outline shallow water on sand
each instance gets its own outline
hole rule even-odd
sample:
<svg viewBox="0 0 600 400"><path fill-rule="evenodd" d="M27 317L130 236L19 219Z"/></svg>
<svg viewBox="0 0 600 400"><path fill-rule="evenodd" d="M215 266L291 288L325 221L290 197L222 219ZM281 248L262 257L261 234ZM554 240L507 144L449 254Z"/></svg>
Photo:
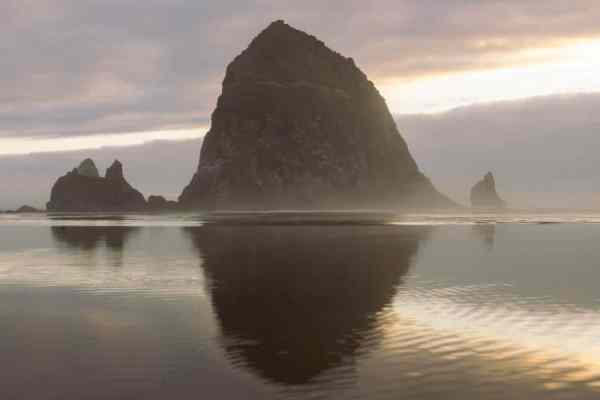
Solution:
<svg viewBox="0 0 600 400"><path fill-rule="evenodd" d="M4 362L0 370L0 399L123 399L203 398L538 399L595 399L600 397L600 229L598 214L519 213L447 215L321 214L280 213L207 216L91 215L0 215L0 353Z"/></svg>

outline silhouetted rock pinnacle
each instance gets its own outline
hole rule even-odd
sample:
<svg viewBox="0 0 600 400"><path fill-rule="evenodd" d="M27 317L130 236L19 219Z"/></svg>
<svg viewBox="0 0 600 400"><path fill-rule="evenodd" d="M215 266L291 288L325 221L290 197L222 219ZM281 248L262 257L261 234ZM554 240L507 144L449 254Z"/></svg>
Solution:
<svg viewBox="0 0 600 400"><path fill-rule="evenodd" d="M77 172L78 170L79 175L96 178L100 177L99 173L93 160L89 158L86 158L77 168Z"/></svg>
<svg viewBox="0 0 600 400"><path fill-rule="evenodd" d="M473 207L488 208L502 208L506 207L506 203L501 199L497 193L495 185L495 180L492 173L488 172L481 181L478 182L471 190L471 204Z"/></svg>
<svg viewBox="0 0 600 400"><path fill-rule="evenodd" d="M117 160L116 159L113 163L106 171L105 177L107 180L111 180L116 182L121 181L121 182L126 180L125 179L123 173L123 167L121 162Z"/></svg>
<svg viewBox="0 0 600 400"><path fill-rule="evenodd" d="M145 209L146 203L143 195L132 187L124 178L122 164L117 160L107 170L105 178L94 176L93 170L97 170L92 160L85 160L81 165L57 180L52 189L51 198L47 205L48 211L136 211ZM85 174L81 174L82 165Z"/></svg>
<svg viewBox="0 0 600 400"><path fill-rule="evenodd" d="M180 197L180 202L184 207L214 209L268 209L395 208L405 206L430 207L447 207L455 204L436 191L430 182L419 170L396 126L384 100L373 85L353 61L327 48L320 40L277 20L257 36L251 43L227 68L221 95L212 117L212 125L203 143L197 172Z"/></svg>

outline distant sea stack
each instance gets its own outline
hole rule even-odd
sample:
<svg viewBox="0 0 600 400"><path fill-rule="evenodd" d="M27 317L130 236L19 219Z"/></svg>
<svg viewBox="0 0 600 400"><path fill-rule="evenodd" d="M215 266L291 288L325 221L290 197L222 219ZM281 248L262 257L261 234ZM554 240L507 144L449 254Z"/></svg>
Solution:
<svg viewBox="0 0 600 400"><path fill-rule="evenodd" d="M15 210L15 213L42 213L43 211L36 208L32 206L26 205L24 205Z"/></svg>
<svg viewBox="0 0 600 400"><path fill-rule="evenodd" d="M507 204L505 201L501 199L496 190L494 175L489 171L480 182L474 185L471 191L471 203L472 207L483 208L505 208Z"/></svg>
<svg viewBox="0 0 600 400"><path fill-rule="evenodd" d="M178 211L178 202L166 200L163 196L152 195L148 197L147 207L148 211L154 211L154 212L158 211L162 212L163 211Z"/></svg>
<svg viewBox="0 0 600 400"><path fill-rule="evenodd" d="M24 205L15 210L9 210L1 211L0 209L0 213L14 214L18 214L39 213L43 213L44 211L28 205Z"/></svg>
<svg viewBox="0 0 600 400"><path fill-rule="evenodd" d="M86 159L76 168L57 180L52 189L51 198L47 205L47 211L136 211L145 209L146 203L143 195L129 184L124 177L122 164L118 161L114 162L107 170L104 178L99 176L97 168L91 159Z"/></svg>
<svg viewBox="0 0 600 400"><path fill-rule="evenodd" d="M259 34L251 43L228 67L210 129L204 140L196 173L178 200L184 208L217 209L373 209L409 207L452 207L456 204L438 192L418 168L397 128L382 96L353 61L329 49L319 40L280 21L275 21Z"/></svg>

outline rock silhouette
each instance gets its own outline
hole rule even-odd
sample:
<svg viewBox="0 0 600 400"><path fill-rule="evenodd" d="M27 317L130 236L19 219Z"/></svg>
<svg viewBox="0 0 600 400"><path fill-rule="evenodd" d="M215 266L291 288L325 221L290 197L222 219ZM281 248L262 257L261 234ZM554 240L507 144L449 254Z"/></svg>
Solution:
<svg viewBox="0 0 600 400"><path fill-rule="evenodd" d="M471 190L471 206L479 208L506 208L506 202L500 198L496 190L495 181L492 173L488 172L481 181L478 182Z"/></svg>
<svg viewBox="0 0 600 400"><path fill-rule="evenodd" d="M93 160L89 158L87 158L77 167L77 171L80 175L89 177L98 178L100 177L99 173Z"/></svg>
<svg viewBox="0 0 600 400"><path fill-rule="evenodd" d="M44 212L32 206L26 205L24 205L15 210L15 213L39 213Z"/></svg>
<svg viewBox="0 0 600 400"><path fill-rule="evenodd" d="M122 164L117 160L107 169L105 177L94 176L94 170L98 172L92 160L85 160L81 165L57 180L52 189L50 200L47 204L47 211L137 211L145 209L146 203L143 195L129 184L124 177ZM80 173L80 168L85 174Z"/></svg>
<svg viewBox="0 0 600 400"><path fill-rule="evenodd" d="M439 193L419 170L395 124L382 96L353 61L327 48L323 42L280 21L271 23L228 67L217 106L212 116L211 128L203 142L198 168L192 180L180 196L180 204L187 208L218 209L375 209L409 207L452 207L454 203Z"/></svg>
<svg viewBox="0 0 600 400"><path fill-rule="evenodd" d="M152 195L148 197L147 208L150 211L174 211L178 209L178 202L166 200L163 196Z"/></svg>

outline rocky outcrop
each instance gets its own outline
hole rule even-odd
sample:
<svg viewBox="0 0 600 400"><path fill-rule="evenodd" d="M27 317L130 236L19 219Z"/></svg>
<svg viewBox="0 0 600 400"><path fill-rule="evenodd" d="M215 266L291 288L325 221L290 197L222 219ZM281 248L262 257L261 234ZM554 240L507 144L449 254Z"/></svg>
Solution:
<svg viewBox="0 0 600 400"><path fill-rule="evenodd" d="M316 38L289 26L282 21L276 21L256 37L246 49L228 66L220 98L213 114L211 128L203 143L198 168L191 182L179 197L181 205L188 208L220 209L374 209L408 207L448 207L456 205L439 193L419 170L396 126L383 98L351 58L347 58L331 50Z"/></svg>
<svg viewBox="0 0 600 400"><path fill-rule="evenodd" d="M15 210L3 210L5 211L0 210L0 215L1 213L10 214L15 214L36 213L43 213L44 211L28 205L24 205Z"/></svg>
<svg viewBox="0 0 600 400"><path fill-rule="evenodd" d="M85 160L81 165L57 180L52 189L50 200L47 204L47 211L137 211L145 209L146 203L143 195L129 184L124 177L122 164L117 160L107 169L105 177L94 176L93 170L97 170L92 160ZM82 165L85 175L80 172Z"/></svg>
<svg viewBox="0 0 600 400"><path fill-rule="evenodd" d="M500 198L496 190L495 181L492 173L488 172L483 179L475 184L471 190L471 195L470 195L472 207L483 208L506 208L506 202Z"/></svg>
<svg viewBox="0 0 600 400"><path fill-rule="evenodd" d="M150 195L148 199L147 206L148 211L158 212L167 211L174 211L178 209L178 202L166 200L163 196Z"/></svg>
<svg viewBox="0 0 600 400"><path fill-rule="evenodd" d="M89 158L87 158L77 167L77 171L80 175L89 177L98 178L100 177L98 170L93 160Z"/></svg>
<svg viewBox="0 0 600 400"><path fill-rule="evenodd" d="M43 212L43 211L36 208L28 205L24 205L15 210L15 213L39 213Z"/></svg>

